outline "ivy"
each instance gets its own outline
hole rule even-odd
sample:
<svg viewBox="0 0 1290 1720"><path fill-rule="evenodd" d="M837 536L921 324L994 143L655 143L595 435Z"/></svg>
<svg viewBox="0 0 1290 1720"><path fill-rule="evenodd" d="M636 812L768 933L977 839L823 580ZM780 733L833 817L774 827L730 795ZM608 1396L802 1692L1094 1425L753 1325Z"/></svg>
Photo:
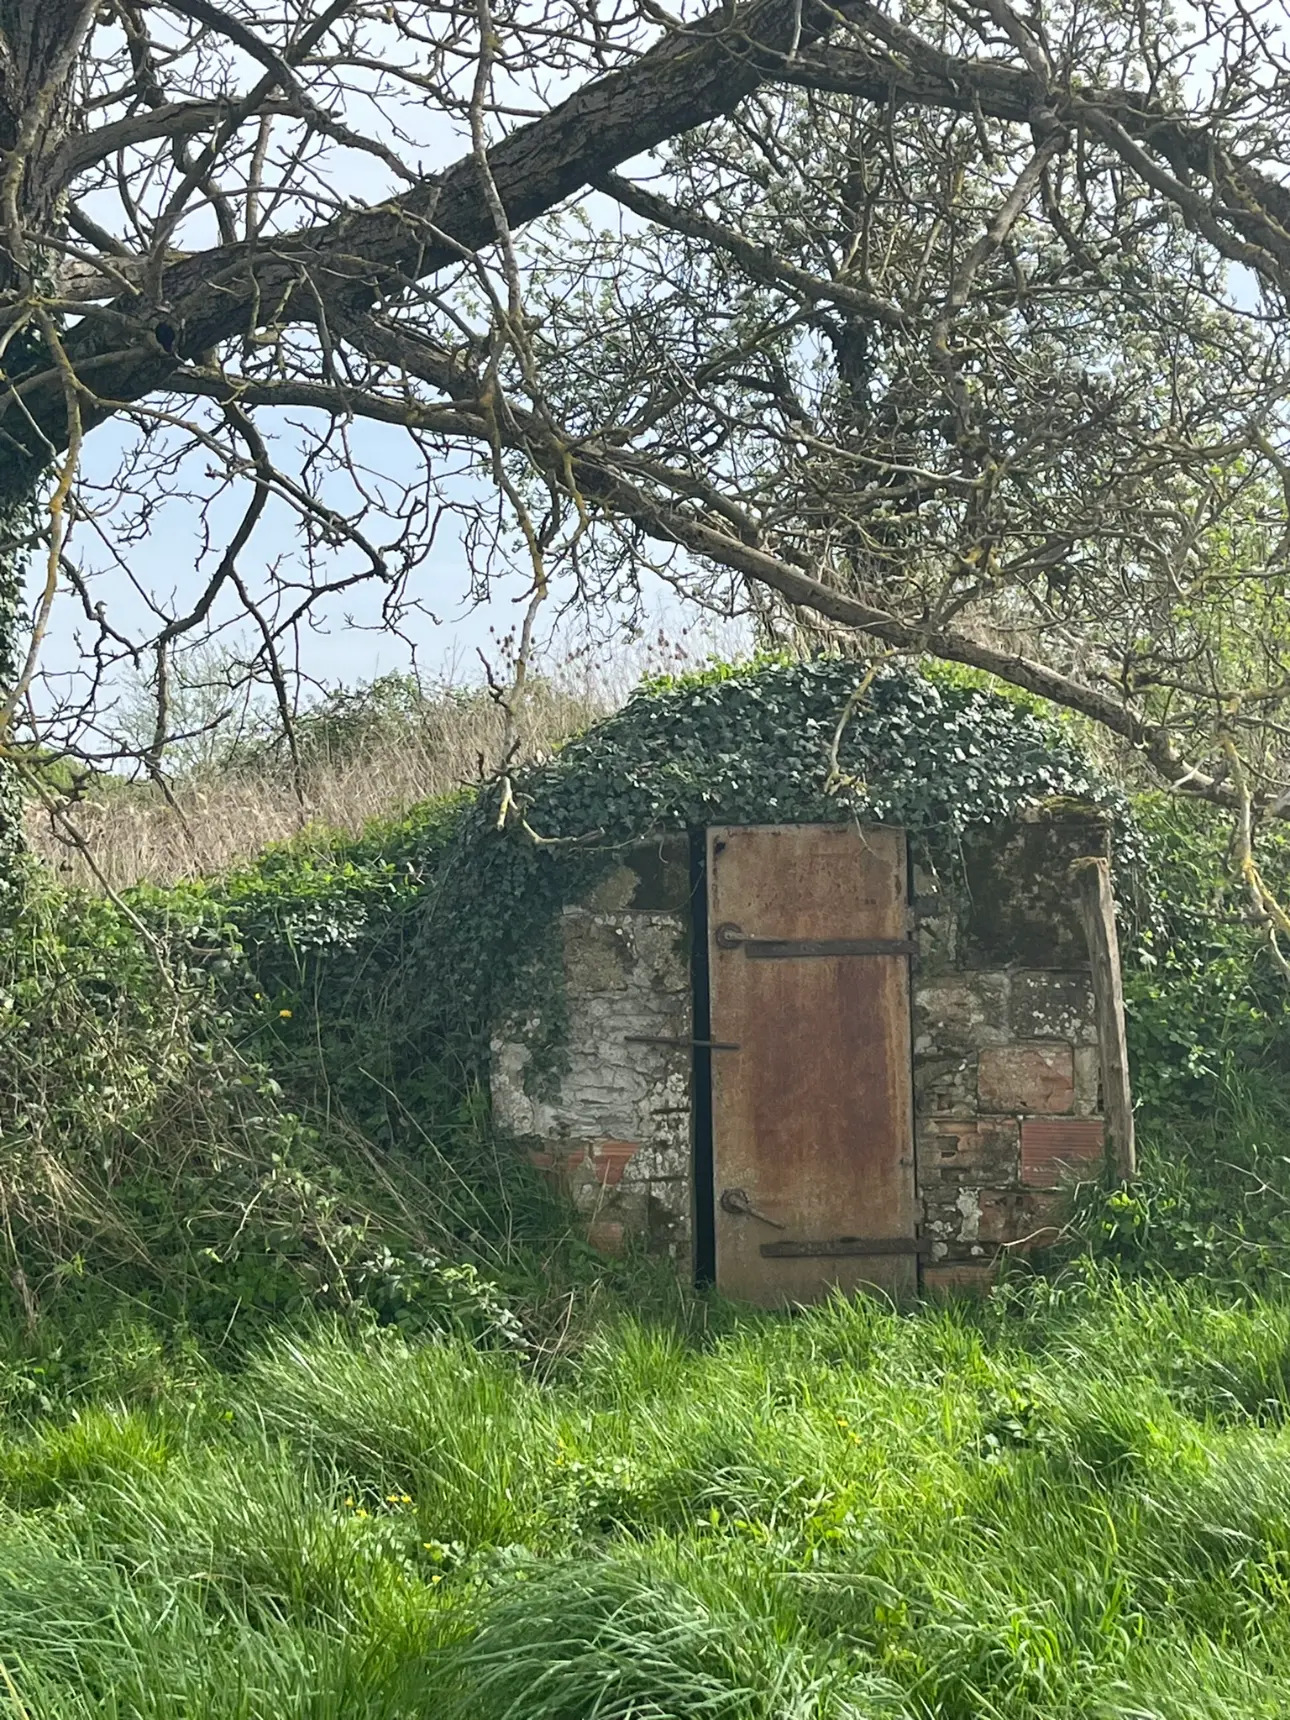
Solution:
<svg viewBox="0 0 1290 1720"><path fill-rule="evenodd" d="M130 892L127 906L44 887L0 936L0 1022L13 1075L0 1129L19 1148L18 1174L57 1160L62 1186L86 1189L83 1211L115 1214L110 1225L73 1223L36 1183L23 1197L25 1252L47 1283L63 1269L54 1254L73 1235L102 1274L143 1284L133 1235L152 1235L158 1275L214 1321L233 1307L293 1298L358 1297L397 1318L399 1299L420 1303L440 1238L477 1251L558 1236L566 1223L526 1161L493 1138L487 1091L489 1033L505 1019L526 1023L539 1079L559 1070L566 1033L560 918L640 840L717 823L878 820L908 827L922 858L952 879L964 833L1056 795L1114 802L1069 738L1028 705L959 679L831 660L732 667L644 688L616 715L514 780L515 815L502 819L496 787L429 803L353 838L313 830L223 878Z"/></svg>
<svg viewBox="0 0 1290 1720"><path fill-rule="evenodd" d="M0 701L5 697L17 679L19 652L19 622L27 557L27 543L32 535L34 507L30 498L6 499L0 494ZM23 834L23 805L18 776L6 758L3 740L0 736L0 921L13 912L19 899Z"/></svg>
<svg viewBox="0 0 1290 1720"><path fill-rule="evenodd" d="M1114 802L1072 740L1029 703L952 676L831 659L715 667L694 677L650 682L614 716L518 776L513 786L518 815L500 824L496 789L430 802L405 819L372 827L356 840L314 831L222 879L131 893L131 904L168 946L179 969L211 980L221 1013L300 1101L339 1105L370 1140L406 1144L427 1117L459 1111L486 1082L489 1034L504 1019L525 1023L535 1077L548 1080L561 1066L566 1020L559 941L561 910L584 897L632 845L653 836L721 823L877 821L906 826L923 860L952 878L964 833L1055 795Z"/></svg>
<svg viewBox="0 0 1290 1720"><path fill-rule="evenodd" d="M444 1046L478 1079L483 1077L489 1029L506 1016L536 1024L535 1064L557 1064L563 1017L556 938L561 908L584 897L626 847L655 835L718 824L869 821L901 824L915 836L920 854L944 876L956 872L961 838L969 828L1010 818L1022 807L1057 795L1119 804L1069 737L1028 703L953 678L888 667L869 677L863 663L823 660L719 667L696 677L647 684L615 715L520 777L513 787L522 818L499 832L497 798L487 793L466 811L429 870L406 974L395 990L405 1003L416 1001L409 1027L422 1055Z"/></svg>

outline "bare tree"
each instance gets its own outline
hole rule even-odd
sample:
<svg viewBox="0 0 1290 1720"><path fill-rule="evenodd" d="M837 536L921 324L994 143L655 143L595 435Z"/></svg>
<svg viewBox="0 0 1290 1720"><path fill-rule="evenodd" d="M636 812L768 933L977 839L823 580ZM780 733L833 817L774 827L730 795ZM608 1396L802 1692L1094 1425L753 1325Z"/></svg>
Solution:
<svg viewBox="0 0 1290 1720"><path fill-rule="evenodd" d="M253 628L255 668L289 709L295 640L314 606L361 581L383 581L390 626L413 601L440 513L457 511L484 583L493 555L520 552L532 595L516 644L522 681L536 610L558 577L588 605L621 599L650 565L699 602L754 609L765 625L940 657L986 670L1101 724L1162 780L1231 808L1253 911L1278 924L1252 855L1257 820L1286 810L1288 464L1285 293L1290 283L1289 98L1279 13L1231 0L1175 15L1163 5L914 4L758 0L676 15L651 0L452 5L286 0L278 7L0 0L1 609L17 615L17 580L32 565L34 596L21 627L0 627L6 733L31 732L41 638L60 587L83 607L88 673L72 698L38 718L53 745L103 755L102 692L122 656L150 664L157 716L144 763L159 772L173 727L166 694L173 652L242 613ZM207 521L208 549L196 581L127 630L110 601L167 496ZM264 518L286 507L298 520L299 553L265 569L252 546ZM113 420L120 463L109 482L84 471L85 438ZM364 437L395 426L408 440L399 471L365 451Z"/></svg>

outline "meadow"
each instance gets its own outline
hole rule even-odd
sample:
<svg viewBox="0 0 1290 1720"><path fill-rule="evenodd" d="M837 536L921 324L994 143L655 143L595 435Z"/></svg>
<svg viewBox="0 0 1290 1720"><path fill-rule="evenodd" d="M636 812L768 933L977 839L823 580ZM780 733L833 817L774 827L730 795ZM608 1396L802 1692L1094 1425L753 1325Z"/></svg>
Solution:
<svg viewBox="0 0 1290 1720"><path fill-rule="evenodd" d="M0 1711L29 1716L231 1720L697 1720L1113 1720L1273 1719L1290 1710L1290 1303L1171 1283L1127 1284L1110 1268L1085 1265L1004 1285L991 1302L898 1314L872 1301L838 1302L790 1317L755 1316L674 1291L623 1287L577 1294L546 1342L527 1351L494 1350L446 1333L428 1343L352 1323L312 1322L265 1338L230 1371L124 1312L74 1366L52 1337L6 1362L0 1470Z"/></svg>

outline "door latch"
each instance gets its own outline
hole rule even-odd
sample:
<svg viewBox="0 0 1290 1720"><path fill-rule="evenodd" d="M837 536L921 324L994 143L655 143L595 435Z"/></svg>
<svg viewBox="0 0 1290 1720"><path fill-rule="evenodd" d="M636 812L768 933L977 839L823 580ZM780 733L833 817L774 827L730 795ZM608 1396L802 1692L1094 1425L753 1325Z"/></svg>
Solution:
<svg viewBox="0 0 1290 1720"><path fill-rule="evenodd" d="M733 1215L749 1216L780 1230L788 1228L785 1224L775 1220L754 1207L746 1191L741 1188L727 1188L722 1191L719 1198L719 1204L722 1210Z"/></svg>

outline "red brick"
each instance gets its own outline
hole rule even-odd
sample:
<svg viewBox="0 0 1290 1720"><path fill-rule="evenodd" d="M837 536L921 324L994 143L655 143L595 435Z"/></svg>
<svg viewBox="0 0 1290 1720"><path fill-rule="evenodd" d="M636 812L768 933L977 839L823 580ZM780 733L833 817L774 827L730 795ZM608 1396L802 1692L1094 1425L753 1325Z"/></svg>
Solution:
<svg viewBox="0 0 1290 1720"><path fill-rule="evenodd" d="M591 1165L597 1180L602 1186L611 1187L620 1183L628 1162L638 1149L639 1143L604 1139L594 1142L591 1149Z"/></svg>
<svg viewBox="0 0 1290 1720"><path fill-rule="evenodd" d="M1077 1180L1087 1180L1099 1173L1104 1161L1104 1135L1102 1119L1083 1117L1062 1119L1028 1118L1021 1123L1022 1181L1031 1188L1057 1188Z"/></svg>
<svg viewBox="0 0 1290 1720"><path fill-rule="evenodd" d="M1066 1190L1027 1190L1024 1199L1024 1217L1020 1235L1009 1251L1020 1253L1053 1246L1061 1239L1069 1214L1069 1196Z"/></svg>
<svg viewBox="0 0 1290 1720"><path fill-rule="evenodd" d="M969 1232L963 1240L975 1240L984 1245L1011 1244L1027 1231L1028 1225L1025 1194L1021 1190L1009 1189L1002 1190L983 1187L975 1191L979 1212L974 1239Z"/></svg>
<svg viewBox="0 0 1290 1720"><path fill-rule="evenodd" d="M984 1048L980 1055L978 1074L978 1098L983 1109L993 1111L1052 1114L1070 1113L1074 1104L1074 1068L1072 1048L1068 1044L1045 1043L1017 1043L1009 1045Z"/></svg>
<svg viewBox="0 0 1290 1720"><path fill-rule="evenodd" d="M924 1132L920 1150L920 1175L928 1180L1016 1182L1019 1172L1019 1126L1015 1117L932 1118Z"/></svg>

